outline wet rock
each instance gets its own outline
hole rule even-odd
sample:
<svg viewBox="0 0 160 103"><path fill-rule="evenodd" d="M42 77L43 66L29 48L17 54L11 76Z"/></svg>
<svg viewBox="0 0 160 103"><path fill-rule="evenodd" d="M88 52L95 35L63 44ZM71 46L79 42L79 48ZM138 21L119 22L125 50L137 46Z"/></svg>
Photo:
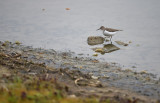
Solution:
<svg viewBox="0 0 160 103"><path fill-rule="evenodd" d="M102 76L102 78L109 79L111 77L109 76L106 75Z"/></svg>
<svg viewBox="0 0 160 103"><path fill-rule="evenodd" d="M88 36L87 43L88 41L88 45L92 45L103 44L105 39L103 37L99 36L90 36L89 38Z"/></svg>
<svg viewBox="0 0 160 103"><path fill-rule="evenodd" d="M93 51L101 53L101 54L108 53L115 51L120 49L120 48L112 44L106 44L106 46L105 44L103 48L99 47L98 48L96 47L97 48L92 48Z"/></svg>
<svg viewBox="0 0 160 103"><path fill-rule="evenodd" d="M95 76L91 76L92 79L99 79L99 77Z"/></svg>
<svg viewBox="0 0 160 103"><path fill-rule="evenodd" d="M100 52L100 53L105 51L102 49L104 48L99 48L95 49L95 52Z"/></svg>
<svg viewBox="0 0 160 103"><path fill-rule="evenodd" d="M146 74L148 72L144 70L140 72L142 74Z"/></svg>
<svg viewBox="0 0 160 103"><path fill-rule="evenodd" d="M76 95L72 94L72 95L67 96L70 98L76 98Z"/></svg>
<svg viewBox="0 0 160 103"><path fill-rule="evenodd" d="M81 54L77 54L81 56L81 55L85 55L83 53L79 53Z"/></svg>
<svg viewBox="0 0 160 103"><path fill-rule="evenodd" d="M89 79L79 78L75 80L75 84L79 86L87 86L98 87L102 87L102 85L100 81L91 79Z"/></svg>
<svg viewBox="0 0 160 103"><path fill-rule="evenodd" d="M93 63L99 63L99 61L97 60L92 60Z"/></svg>
<svg viewBox="0 0 160 103"><path fill-rule="evenodd" d="M21 43L19 41L15 41L15 44L20 45Z"/></svg>
<svg viewBox="0 0 160 103"><path fill-rule="evenodd" d="M124 72L134 72L130 69L125 69Z"/></svg>
<svg viewBox="0 0 160 103"><path fill-rule="evenodd" d="M87 79L79 78L75 80L75 84L79 86L87 86L89 81Z"/></svg>
<svg viewBox="0 0 160 103"><path fill-rule="evenodd" d="M2 42L2 46L9 46L11 43L12 42L6 41L3 43Z"/></svg>
<svg viewBox="0 0 160 103"><path fill-rule="evenodd" d="M15 58L20 57L22 55L16 52L14 52L9 55Z"/></svg>
<svg viewBox="0 0 160 103"><path fill-rule="evenodd" d="M112 44L106 44L108 45L104 45L103 49L104 47L104 52L107 53L109 53L120 49L120 48Z"/></svg>
<svg viewBox="0 0 160 103"><path fill-rule="evenodd" d="M136 68L136 66L132 66L132 68Z"/></svg>
<svg viewBox="0 0 160 103"><path fill-rule="evenodd" d="M96 53L94 54L92 55L94 56L98 56L98 54Z"/></svg>
<svg viewBox="0 0 160 103"><path fill-rule="evenodd" d="M129 41L129 44L133 42L131 41Z"/></svg>

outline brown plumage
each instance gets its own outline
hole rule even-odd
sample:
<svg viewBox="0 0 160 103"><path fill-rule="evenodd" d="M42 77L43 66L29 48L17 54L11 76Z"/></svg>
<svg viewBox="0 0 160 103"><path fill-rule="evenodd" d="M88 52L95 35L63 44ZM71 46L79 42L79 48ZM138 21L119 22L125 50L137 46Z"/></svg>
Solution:
<svg viewBox="0 0 160 103"><path fill-rule="evenodd" d="M96 30L106 30L110 32L122 31L124 30L115 29L111 28L107 28L106 26L106 28L103 26L102 26L98 29Z"/></svg>

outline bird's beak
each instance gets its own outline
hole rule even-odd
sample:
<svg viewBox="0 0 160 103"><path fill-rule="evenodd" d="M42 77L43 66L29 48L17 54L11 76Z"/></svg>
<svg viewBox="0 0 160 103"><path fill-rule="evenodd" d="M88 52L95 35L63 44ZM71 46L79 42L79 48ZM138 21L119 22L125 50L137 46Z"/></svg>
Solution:
<svg viewBox="0 0 160 103"><path fill-rule="evenodd" d="M101 29L97 29L96 31L100 30Z"/></svg>

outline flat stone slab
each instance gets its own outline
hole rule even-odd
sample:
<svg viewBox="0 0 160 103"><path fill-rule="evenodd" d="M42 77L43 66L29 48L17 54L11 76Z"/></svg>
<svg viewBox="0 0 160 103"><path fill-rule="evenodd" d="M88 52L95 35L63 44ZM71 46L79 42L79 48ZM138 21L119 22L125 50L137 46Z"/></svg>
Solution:
<svg viewBox="0 0 160 103"><path fill-rule="evenodd" d="M120 48L112 44L106 44L105 46L104 44L104 48L103 46L105 53L109 53L120 49Z"/></svg>
<svg viewBox="0 0 160 103"><path fill-rule="evenodd" d="M99 47L93 48L93 51L101 53L101 54L108 53L115 51L120 49L120 48L112 44L107 44L105 45L103 46L105 47Z"/></svg>

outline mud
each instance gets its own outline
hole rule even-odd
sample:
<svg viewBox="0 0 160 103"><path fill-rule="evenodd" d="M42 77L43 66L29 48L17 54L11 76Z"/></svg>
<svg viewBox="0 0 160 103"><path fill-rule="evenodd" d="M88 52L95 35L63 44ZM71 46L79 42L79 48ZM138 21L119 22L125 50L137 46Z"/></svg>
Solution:
<svg viewBox="0 0 160 103"><path fill-rule="evenodd" d="M76 97L95 97L102 101L108 98L118 101L122 101L124 103L130 101L134 103L138 102L147 103L157 102L160 97L160 79L156 78L156 75L142 71L143 72L136 72L129 69L124 70L117 66L113 63L101 62L95 59L87 57L78 56L72 52L58 52L54 50L47 50L40 48L33 48L29 46L25 46L18 43L12 43L7 41L5 42L0 42L0 68L1 70L0 75L12 76L14 74L22 74L36 76L44 76L47 78L56 78L60 82L64 83L69 89L67 92L67 96L73 95Z"/></svg>

